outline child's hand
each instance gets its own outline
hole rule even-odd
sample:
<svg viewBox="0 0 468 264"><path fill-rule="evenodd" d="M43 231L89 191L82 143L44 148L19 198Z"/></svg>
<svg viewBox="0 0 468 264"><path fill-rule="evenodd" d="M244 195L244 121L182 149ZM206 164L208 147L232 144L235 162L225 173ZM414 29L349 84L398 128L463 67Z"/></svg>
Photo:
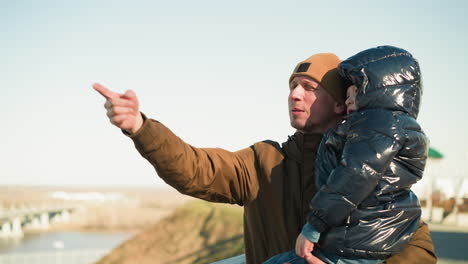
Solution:
<svg viewBox="0 0 468 264"><path fill-rule="evenodd" d="M314 243L309 240L304 236L301 234L297 237L295 249L298 256L303 258L309 263L317 263L317 264L322 263L324 263L314 256L313 256L311 252L312 252L314 247Z"/></svg>

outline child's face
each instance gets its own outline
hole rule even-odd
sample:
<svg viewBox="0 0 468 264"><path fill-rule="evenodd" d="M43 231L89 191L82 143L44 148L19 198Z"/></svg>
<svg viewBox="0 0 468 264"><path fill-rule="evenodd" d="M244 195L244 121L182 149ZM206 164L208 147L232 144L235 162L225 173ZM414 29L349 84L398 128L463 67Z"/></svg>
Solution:
<svg viewBox="0 0 468 264"><path fill-rule="evenodd" d="M355 103L356 93L357 95L357 89L356 85L352 85L348 87L347 92L347 98L345 102L347 114L349 114L357 110L357 107Z"/></svg>

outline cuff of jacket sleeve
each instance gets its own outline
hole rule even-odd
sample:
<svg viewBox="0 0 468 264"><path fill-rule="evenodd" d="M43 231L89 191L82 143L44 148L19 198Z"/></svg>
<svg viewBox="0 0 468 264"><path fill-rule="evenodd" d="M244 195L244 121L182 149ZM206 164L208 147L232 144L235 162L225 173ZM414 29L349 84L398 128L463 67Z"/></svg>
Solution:
<svg viewBox="0 0 468 264"><path fill-rule="evenodd" d="M168 129L163 125L159 122L148 118L142 113L143 121L142 127L136 132L129 135L138 151L145 157L146 154L153 151L167 139Z"/></svg>
<svg viewBox="0 0 468 264"><path fill-rule="evenodd" d="M301 234L309 240L314 243L317 243L319 240L320 236L320 232L317 231L313 226L308 223L306 223L303 228Z"/></svg>
<svg viewBox="0 0 468 264"><path fill-rule="evenodd" d="M123 129L121 129L122 133L132 138L134 135L139 133L143 128L146 122L147 118L144 114L140 112L141 116L142 114L143 123L139 130L137 132L133 133L133 134Z"/></svg>

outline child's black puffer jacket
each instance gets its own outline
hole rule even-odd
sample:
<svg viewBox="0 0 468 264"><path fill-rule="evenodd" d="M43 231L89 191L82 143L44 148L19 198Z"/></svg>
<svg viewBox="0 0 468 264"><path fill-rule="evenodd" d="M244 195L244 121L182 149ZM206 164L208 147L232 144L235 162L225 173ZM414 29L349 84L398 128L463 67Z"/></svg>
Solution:
<svg viewBox="0 0 468 264"><path fill-rule="evenodd" d="M340 255L383 259L402 250L417 228L421 213L419 202L410 187L422 177L428 150L428 140L416 120L418 114L422 88L419 64L408 51L390 46L383 46L366 50L342 62L339 66L340 75L358 86L356 101L358 110L334 130L329 131L325 134L318 151L316 166L316 179L319 190L310 203L311 212L307 218L309 224L322 233L319 242L321 249Z"/></svg>

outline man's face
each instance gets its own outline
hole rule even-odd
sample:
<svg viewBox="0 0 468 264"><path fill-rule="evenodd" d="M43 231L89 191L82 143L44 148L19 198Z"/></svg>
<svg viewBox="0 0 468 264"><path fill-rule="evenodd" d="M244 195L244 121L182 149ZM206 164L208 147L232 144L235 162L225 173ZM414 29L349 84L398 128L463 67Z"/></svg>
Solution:
<svg viewBox="0 0 468 264"><path fill-rule="evenodd" d="M328 129L334 127L341 120L341 116L344 106L336 102L331 95L312 78L305 76L297 76L290 82L290 91L288 99L289 111L291 125L295 128L305 133L323 133Z"/></svg>

